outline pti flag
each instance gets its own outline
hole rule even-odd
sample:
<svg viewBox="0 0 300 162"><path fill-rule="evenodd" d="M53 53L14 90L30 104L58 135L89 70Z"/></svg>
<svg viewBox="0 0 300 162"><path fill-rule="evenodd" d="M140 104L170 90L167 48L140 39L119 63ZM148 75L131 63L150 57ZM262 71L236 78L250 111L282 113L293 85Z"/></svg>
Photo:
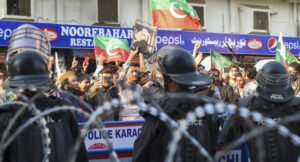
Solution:
<svg viewBox="0 0 300 162"><path fill-rule="evenodd" d="M181 28L189 30L201 30L201 25L199 21L199 18L196 12L191 5L190 5L185 1L187 0L150 0L151 4L152 14L153 24L158 27L161 28Z"/></svg>
<svg viewBox="0 0 300 162"><path fill-rule="evenodd" d="M223 56L219 53L216 52L212 50L210 51L211 63L211 68L213 68L217 69L222 73L226 72L225 71L225 68L228 68L232 63L229 59L224 56Z"/></svg>
<svg viewBox="0 0 300 162"><path fill-rule="evenodd" d="M94 46L96 59L98 56L103 55L106 63L115 61L120 62L125 62L129 56L130 52L130 48L127 40L125 39L121 39L109 37L102 36L98 36L94 38Z"/></svg>
<svg viewBox="0 0 300 162"><path fill-rule="evenodd" d="M278 61L282 63L287 67L288 66L287 59L287 51L285 46L283 42L282 34L280 33L277 43L276 51L276 55L275 57L276 61Z"/></svg>

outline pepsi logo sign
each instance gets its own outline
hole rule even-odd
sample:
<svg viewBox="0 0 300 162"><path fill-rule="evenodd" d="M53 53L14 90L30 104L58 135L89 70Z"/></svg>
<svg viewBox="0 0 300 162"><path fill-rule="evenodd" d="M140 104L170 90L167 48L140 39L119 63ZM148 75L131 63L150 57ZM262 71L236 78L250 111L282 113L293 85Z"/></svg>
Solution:
<svg viewBox="0 0 300 162"><path fill-rule="evenodd" d="M57 39L58 39L58 32L51 28L40 28L46 35L49 41L51 42Z"/></svg>
<svg viewBox="0 0 300 162"><path fill-rule="evenodd" d="M268 50L271 52L275 52L276 50L277 43L277 39L274 37L272 37L268 39L268 44L267 42Z"/></svg>
<svg viewBox="0 0 300 162"><path fill-rule="evenodd" d="M247 42L247 44L250 49L257 50L261 49L263 47L263 43L260 39L256 38L251 38L253 39L249 39Z"/></svg>
<svg viewBox="0 0 300 162"><path fill-rule="evenodd" d="M103 149L107 147L107 145L103 143L96 143L92 145L88 148L88 150L92 150Z"/></svg>

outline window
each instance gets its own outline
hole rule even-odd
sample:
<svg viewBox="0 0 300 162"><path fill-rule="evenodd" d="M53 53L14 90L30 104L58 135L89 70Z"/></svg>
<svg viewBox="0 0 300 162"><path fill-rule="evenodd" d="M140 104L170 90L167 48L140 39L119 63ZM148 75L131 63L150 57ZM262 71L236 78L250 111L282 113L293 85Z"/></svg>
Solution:
<svg viewBox="0 0 300 162"><path fill-rule="evenodd" d="M268 6L261 6L253 5L242 4L239 8L239 16L240 32L244 34L269 34L269 32L270 10Z"/></svg>
<svg viewBox="0 0 300 162"><path fill-rule="evenodd" d="M206 19L205 12L206 14L205 9L205 4L203 3L193 3L197 1L194 0L188 0L188 2L193 2L189 4L193 7L197 14L200 19L199 21L202 26L203 29L204 27L204 30L206 25L205 21Z"/></svg>
<svg viewBox="0 0 300 162"><path fill-rule="evenodd" d="M254 22L253 23L255 31L256 30L268 30L269 28L269 12L261 11L254 11L253 14L254 20L253 18Z"/></svg>
<svg viewBox="0 0 300 162"><path fill-rule="evenodd" d="M98 0L98 21L104 23L119 23L119 0Z"/></svg>
<svg viewBox="0 0 300 162"><path fill-rule="evenodd" d="M26 16L31 16L31 0L7 0L7 15L11 15Z"/></svg>
<svg viewBox="0 0 300 162"><path fill-rule="evenodd" d="M199 22L201 23L203 29L204 27L205 29L206 24L205 23L205 6L200 4L195 4L191 6L194 8L197 13L199 18L200 18Z"/></svg>

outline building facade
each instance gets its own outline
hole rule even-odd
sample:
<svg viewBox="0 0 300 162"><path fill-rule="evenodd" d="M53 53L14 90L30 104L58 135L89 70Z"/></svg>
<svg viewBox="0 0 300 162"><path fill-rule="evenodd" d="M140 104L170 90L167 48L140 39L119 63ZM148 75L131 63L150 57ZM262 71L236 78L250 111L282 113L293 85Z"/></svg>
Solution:
<svg viewBox="0 0 300 162"><path fill-rule="evenodd" d="M93 26L105 26L127 28L132 28L137 18L151 24L152 20L150 5L150 0L0 0L0 20L25 21L44 23L65 24ZM201 32L208 33L248 34L278 36L280 32L285 37L300 37L300 0L208 0L187 0L194 8L197 12L203 27ZM67 59L72 60L73 55L77 53L71 48L67 47L67 49L54 49L68 57ZM296 40L289 43L295 50L299 50L293 53L298 55L300 48L300 40ZM181 34L177 38L173 33L173 37L166 36L160 38L160 42L164 42L164 38L168 39L181 40ZM189 50L192 50L192 46L186 43L191 40L185 40L186 44L181 44ZM249 40L255 43L256 38L247 40L243 43L249 45ZM6 48L4 47L0 47L0 53L5 54ZM268 40L261 40L265 43L262 46L266 48ZM241 54L251 55L247 50ZM268 48L275 47L268 43ZM262 47L254 47L255 51ZM268 51L261 54L271 54ZM226 53L225 49L222 53Z"/></svg>
<svg viewBox="0 0 300 162"><path fill-rule="evenodd" d="M140 19L149 23L152 23L151 17L150 0L0 0L0 19L11 20L20 20L50 23L86 25L101 25L108 26L131 27L134 25L136 19ZM300 15L300 0L215 0L188 0L197 11L203 26L203 31L209 32L224 33L254 34L271 35L277 35L281 32L285 36L289 36L293 37L300 36L300 27L299 23Z"/></svg>

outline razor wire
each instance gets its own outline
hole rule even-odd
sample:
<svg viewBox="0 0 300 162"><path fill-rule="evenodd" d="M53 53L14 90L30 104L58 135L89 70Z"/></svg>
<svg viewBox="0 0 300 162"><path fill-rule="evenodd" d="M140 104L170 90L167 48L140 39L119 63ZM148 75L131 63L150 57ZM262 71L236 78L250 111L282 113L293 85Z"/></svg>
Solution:
<svg viewBox="0 0 300 162"><path fill-rule="evenodd" d="M24 96L20 96L24 99L22 100L28 101L27 105L25 104L23 104L23 106L14 116L10 122L9 121L8 128L4 131L0 144L0 162L2 162L3 158L2 159L4 150L6 147L3 143L6 138L9 134L9 131L15 122L16 122L17 118L21 116L24 112L26 108L34 115L38 115L40 112L32 103L36 97L37 97L41 94L39 93L38 93L29 100ZM48 154L50 154L50 143L51 141L49 135L49 130L46 125L47 123L45 119L43 118L41 118L37 123L37 125L41 130L42 143L44 147L43 148L43 162L48 162ZM20 102L16 102L19 104L20 104Z"/></svg>
<svg viewBox="0 0 300 162"><path fill-rule="evenodd" d="M41 119L42 118L47 115L61 111L71 111L79 113L85 116L85 118L88 118L89 114L89 113L86 112L73 106L56 106L56 107L46 110L39 114L31 118L17 129L11 136L11 137L7 139L3 146L5 148L23 131L34 122ZM111 142L108 139L106 135L103 136L109 146L111 146L109 149L112 155L112 158L116 160L117 161L119 161L117 155L113 149ZM102 121L98 121L97 116L96 118L96 122L97 122L96 127L101 131L104 127ZM101 125L97 125L98 124L100 124ZM102 131L105 132L105 130ZM74 156L75 158L77 157L75 156ZM48 130L47 132L49 132ZM101 107L100 108L101 110Z"/></svg>
<svg viewBox="0 0 300 162"><path fill-rule="evenodd" d="M92 125L96 123L101 126L97 126L101 131L104 127L103 122L98 117L103 115L107 111L116 110L121 106L129 103L139 105L140 110L158 118L170 127L172 130L173 137L170 142L168 148L171 148L166 157L166 161L172 161L177 146L177 142L183 137L187 138L198 149L200 154L207 158L210 161L217 161L225 153L236 146L247 141L248 140L270 129L277 129L279 134L289 138L295 146L300 147L300 138L298 135L294 134L287 128L280 123L276 122L270 118L265 117L261 114L257 112L253 112L246 108L230 104L226 104L218 101L209 100L213 103L208 103L202 106L195 107L194 112L189 112L183 121L185 122L179 124L173 120L166 114L156 107L146 105L142 102L138 102L135 100L130 101L113 99L111 102L105 102L102 106L98 106L95 111L85 112L75 107L70 107L62 106L40 112L33 104L34 99L29 99L33 105L31 105L34 116L18 128L16 132L11 137L7 139L8 133L15 121L11 120L9 126L5 130L6 134L2 134L2 138L5 135L0 144L0 159L2 159L4 149L27 127L34 121L41 120L38 123L42 132L42 138L45 149L44 150L44 156L43 161L48 161L49 159L45 158L49 153L50 138L46 138L49 133L49 129L47 128L47 124L43 117L59 111L70 111L80 113L86 117L90 116L87 123L81 131L80 137L77 139L71 150L70 159L69 161L75 161L77 152L83 139L88 131L93 128ZM266 127L262 127L256 128L243 136L243 142L240 138L236 140L222 151L217 153L213 158L208 153L206 149L202 147L200 143L189 134L186 130L188 126L187 123L193 121L197 118L201 118L215 113L224 113L226 110L239 116L246 119L251 119L257 122L266 121ZM300 114L295 114L285 117L283 120L285 124L291 122L300 120ZM116 152L113 151L113 146L109 144L109 138L105 138L106 142L108 143L111 154L115 161L119 161ZM6 103L0 106L1 107L17 104L27 108L30 104L16 101L11 103ZM13 119L22 114L23 108L17 112ZM197 95L191 95L187 96L177 96L181 98L195 96L200 97ZM82 102L90 110L92 110L88 103ZM204 101L205 100L210 98L203 97Z"/></svg>

